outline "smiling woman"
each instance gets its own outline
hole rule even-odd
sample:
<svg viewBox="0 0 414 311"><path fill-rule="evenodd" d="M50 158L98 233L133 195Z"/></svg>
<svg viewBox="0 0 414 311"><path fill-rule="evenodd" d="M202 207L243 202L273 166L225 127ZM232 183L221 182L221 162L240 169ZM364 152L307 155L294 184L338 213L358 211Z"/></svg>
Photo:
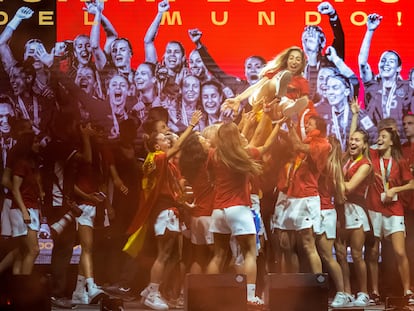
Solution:
<svg viewBox="0 0 414 311"><path fill-rule="evenodd" d="M370 149L370 155L375 178L369 187L367 195L368 210L374 236L374 241L370 243L366 250L366 258L373 294L379 296L378 273L378 265L379 243L383 238L387 238L391 241L403 289L403 295L412 301L413 294L410 288L410 270L405 247L405 231L404 210L401 198L401 193L405 191L414 189L414 179L410 171L408 161L402 158L402 153L400 139L398 133L394 128L386 127L379 130L377 145L377 149Z"/></svg>

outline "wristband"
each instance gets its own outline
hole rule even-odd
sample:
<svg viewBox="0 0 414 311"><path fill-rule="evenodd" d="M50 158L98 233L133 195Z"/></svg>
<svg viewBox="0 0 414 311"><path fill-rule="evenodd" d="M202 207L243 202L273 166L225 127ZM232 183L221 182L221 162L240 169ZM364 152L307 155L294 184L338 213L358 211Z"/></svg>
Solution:
<svg viewBox="0 0 414 311"><path fill-rule="evenodd" d="M22 19L18 18L19 17L14 16L11 21L6 25L14 30L16 30L16 29L19 25L21 23Z"/></svg>
<svg viewBox="0 0 414 311"><path fill-rule="evenodd" d="M194 128L196 125L191 123L188 125Z"/></svg>

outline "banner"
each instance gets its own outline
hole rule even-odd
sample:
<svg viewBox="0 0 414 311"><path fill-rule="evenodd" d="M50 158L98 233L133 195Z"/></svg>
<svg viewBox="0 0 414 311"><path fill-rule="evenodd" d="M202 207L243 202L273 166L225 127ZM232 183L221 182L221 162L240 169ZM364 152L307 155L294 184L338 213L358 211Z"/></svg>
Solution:
<svg viewBox="0 0 414 311"><path fill-rule="evenodd" d="M243 67L245 58L251 55L260 55L269 60L282 50L293 45L301 46L301 34L305 25L320 25L327 36L327 47L333 40L329 24L329 18L318 13L317 6L323 1L307 0L176 0L170 2L170 10L165 15L155 41L159 58L161 57L166 43L171 40L180 41L185 46L187 55L194 47L187 33L188 29L198 28L203 32L202 41L208 48L210 53L226 72L243 77ZM366 19L368 14L377 13L384 17L373 38L369 61L374 70L383 51L389 49L398 51L404 64L402 74L405 79L410 68L414 66L414 42L410 38L414 23L409 0L342 0L331 2L338 14L345 33L346 62L357 74L358 70L357 62L360 45L366 30ZM120 37L127 37L131 42L134 50L133 65L137 65L144 60L144 36L156 14L158 1L154 0L107 0L103 14L112 22ZM81 10L86 5L80 0L70 0L66 1L57 1L56 25L58 41L74 38L77 34L84 33L89 34L93 17ZM104 41L103 30L101 36Z"/></svg>

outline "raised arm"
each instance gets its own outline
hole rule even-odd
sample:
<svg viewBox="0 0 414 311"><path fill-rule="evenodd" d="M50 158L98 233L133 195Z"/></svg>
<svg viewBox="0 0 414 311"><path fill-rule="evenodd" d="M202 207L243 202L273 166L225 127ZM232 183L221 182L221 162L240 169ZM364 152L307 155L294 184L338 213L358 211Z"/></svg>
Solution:
<svg viewBox="0 0 414 311"><path fill-rule="evenodd" d="M239 125L239 129L241 129L241 132L244 136L249 142L249 145L253 146L257 147L256 146L252 140L252 138L257 128L258 124L257 120L256 119L256 112L252 111L246 112L243 109L241 119Z"/></svg>
<svg viewBox="0 0 414 311"><path fill-rule="evenodd" d="M20 7L15 14L11 21L7 25L3 31L0 35L0 57L3 64L4 69L8 74L11 68L15 65L16 61L13 55L8 43L11 38L13 33L23 20L28 19L33 15L34 11L27 7Z"/></svg>
<svg viewBox="0 0 414 311"><path fill-rule="evenodd" d="M333 46L329 46L326 50L326 56L329 61L333 63L341 74L349 79L349 82L352 84L355 97L356 96L358 96L359 92L360 84L358 78L352 69L344 62L343 58L339 57L337 52L335 48Z"/></svg>
<svg viewBox="0 0 414 311"><path fill-rule="evenodd" d="M163 14L168 11L170 7L168 0L163 0L158 3L158 11L153 21L149 27L145 35L144 40L145 60L146 62L157 63L158 57L157 59L157 54L155 46L154 41L158 32L162 19Z"/></svg>
<svg viewBox="0 0 414 311"><path fill-rule="evenodd" d="M189 37L195 45L199 53L201 58L207 69L212 75L224 85L230 88L234 93L238 89L237 85L240 85L240 78L230 75L223 71L214 59L210 54L205 46L201 43L202 32L198 28L194 28L188 30Z"/></svg>
<svg viewBox="0 0 414 311"><path fill-rule="evenodd" d="M369 64L368 65L368 60L369 52L373 35L379 25L383 17L375 13L372 14L368 15L367 20L367 29L365 35L361 44L358 60L359 68L360 72L360 76L363 82L370 81L373 77L372 71Z"/></svg>
<svg viewBox="0 0 414 311"><path fill-rule="evenodd" d="M355 97L350 103L350 107L352 114L352 118L350 128L349 138L357 129L358 125L358 121L360 108L357 98Z"/></svg>
<svg viewBox="0 0 414 311"><path fill-rule="evenodd" d="M260 151L261 156L262 155L268 151L275 141L278 135L281 124L286 120L282 119L275 124L271 132L267 137L263 145L256 148ZM264 113L262 118L264 122L264 124L269 125L269 121L271 126L272 120L268 114ZM260 122L259 124L258 128L259 130Z"/></svg>
<svg viewBox="0 0 414 311"><path fill-rule="evenodd" d="M298 134L296 128L296 126L294 126L293 122L287 122L287 123L289 130L289 137L292 143L293 147L294 150L308 154L310 153L310 145L308 144L303 143Z"/></svg>
<svg viewBox="0 0 414 311"><path fill-rule="evenodd" d="M326 55L328 60L333 63L342 75L348 78L349 78L355 75L355 74L351 68L345 63L343 59L339 57L335 48L331 46L328 46L326 50Z"/></svg>
<svg viewBox="0 0 414 311"><path fill-rule="evenodd" d="M336 50L338 55L341 59L345 59L345 37L343 29L340 21L339 16L334 8L331 3L325 1L318 5L318 9L319 13L329 16L329 20L330 24L334 37L332 45Z"/></svg>
<svg viewBox="0 0 414 311"><path fill-rule="evenodd" d="M101 24L105 32L106 38L104 46L104 50L106 54L110 54L110 48L113 41L117 38L118 38L118 33L115 28L107 17L103 14L101 14Z"/></svg>
<svg viewBox="0 0 414 311"><path fill-rule="evenodd" d="M107 60L106 56L104 52L100 46L100 27L102 22L103 16L104 2L99 0L95 2L85 2L86 7L84 9L89 13L94 15L94 21L92 24L90 36L90 42L93 56L95 60L95 64L98 70L102 70L105 65Z"/></svg>
<svg viewBox="0 0 414 311"><path fill-rule="evenodd" d="M194 128L202 118L202 112L198 110L194 112L192 116L189 124L185 131L182 133L178 139L173 145L167 152L167 157L170 158L176 154L179 150L181 146L181 145L189 135L190 135Z"/></svg>

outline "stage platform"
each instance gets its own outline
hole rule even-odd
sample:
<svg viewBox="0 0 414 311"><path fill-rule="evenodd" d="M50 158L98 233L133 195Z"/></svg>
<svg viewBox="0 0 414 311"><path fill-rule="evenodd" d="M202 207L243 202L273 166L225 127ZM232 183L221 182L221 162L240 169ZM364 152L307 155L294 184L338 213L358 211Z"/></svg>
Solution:
<svg viewBox="0 0 414 311"><path fill-rule="evenodd" d="M124 302L124 311L145 311L152 310L142 305L138 300L130 302ZM365 311L369 310L370 311L382 311L386 310L385 305L380 305L370 306L363 308L359 308L353 307L338 309L329 309L329 311L346 310L352 311L357 310ZM82 311L100 311L100 305L79 305L75 306L73 310ZM61 311L67 310L69 309L55 308L53 306L52 310ZM414 311L414 306L409 306L411 307L407 307L407 310ZM184 309L171 309L169 310L184 311ZM387 309L390 310L396 310L400 311L402 309ZM215 310L210 310L213 311ZM311 311L313 310L308 310Z"/></svg>

